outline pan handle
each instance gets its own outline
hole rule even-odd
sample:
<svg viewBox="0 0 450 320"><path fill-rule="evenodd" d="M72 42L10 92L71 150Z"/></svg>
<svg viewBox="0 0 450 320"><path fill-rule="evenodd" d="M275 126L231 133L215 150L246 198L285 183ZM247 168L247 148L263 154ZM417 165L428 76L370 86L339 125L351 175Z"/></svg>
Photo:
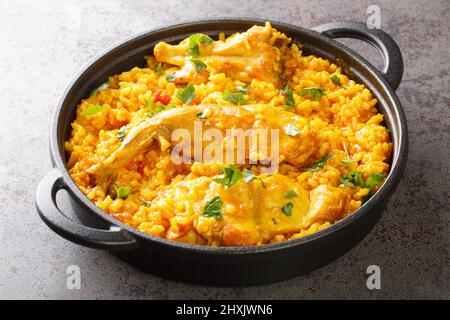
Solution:
<svg viewBox="0 0 450 320"><path fill-rule="evenodd" d="M382 72L383 76L394 90L397 89L402 79L403 73L403 61L400 49L396 42L385 32L379 29L369 29L366 24L354 22L334 22L321 25L313 29L313 30L331 38L349 38L360 39L373 45L378 48L383 56L385 66Z"/></svg>
<svg viewBox="0 0 450 320"><path fill-rule="evenodd" d="M104 230L92 228L78 223L72 220L62 213L57 206L56 201L56 195L58 191L67 188L60 173L55 168L42 179L38 186L36 196L35 202L37 210L41 218L51 229L64 238L68 240L88 247L108 250L112 251L130 249L137 246L136 240L129 235L129 233L121 229L115 230Z"/></svg>

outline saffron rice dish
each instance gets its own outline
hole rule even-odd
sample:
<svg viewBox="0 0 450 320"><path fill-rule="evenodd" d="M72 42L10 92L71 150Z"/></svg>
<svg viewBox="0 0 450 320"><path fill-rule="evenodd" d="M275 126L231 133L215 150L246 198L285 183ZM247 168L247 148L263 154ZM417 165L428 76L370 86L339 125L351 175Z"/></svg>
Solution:
<svg viewBox="0 0 450 320"><path fill-rule="evenodd" d="M145 67L138 67L111 77L78 105L70 137L65 143L69 173L82 192L101 209L113 217L147 234L189 244L213 246L251 246L297 239L326 228L353 213L379 189L388 174L392 147L388 130L383 125L383 115L376 110L377 101L366 87L352 80L336 65L320 57L303 54L301 43L295 42L267 23L227 37L222 33L215 40L204 34L194 34L178 44L158 43L145 61ZM270 136L271 154L245 146L240 161L221 156L227 151L237 154L236 144L225 133L235 133L241 130L276 130L277 136ZM183 128L192 138L174 139L174 133ZM197 134L197 125L201 125L203 132L215 132L215 138Z"/></svg>

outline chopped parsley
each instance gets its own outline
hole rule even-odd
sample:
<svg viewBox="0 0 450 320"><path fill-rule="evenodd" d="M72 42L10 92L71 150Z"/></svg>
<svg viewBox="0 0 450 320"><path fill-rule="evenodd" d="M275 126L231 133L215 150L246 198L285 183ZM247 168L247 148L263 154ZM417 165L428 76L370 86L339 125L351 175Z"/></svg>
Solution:
<svg viewBox="0 0 450 320"><path fill-rule="evenodd" d="M285 194L285 198L289 199L293 198L297 196L297 193L293 190L290 191Z"/></svg>
<svg viewBox="0 0 450 320"><path fill-rule="evenodd" d="M117 193L117 198L122 199L126 199L133 190L132 187L128 186L124 186L126 187L122 187L116 188L115 186L116 195Z"/></svg>
<svg viewBox="0 0 450 320"><path fill-rule="evenodd" d="M160 73L163 69L162 63L160 61L155 67L154 72L156 73Z"/></svg>
<svg viewBox="0 0 450 320"><path fill-rule="evenodd" d="M166 75L166 80L172 82L176 80L176 73L174 72L172 72Z"/></svg>
<svg viewBox="0 0 450 320"><path fill-rule="evenodd" d="M109 83L107 82L105 83L104 83L100 85L96 88L90 92L89 97L91 97L95 95L101 91L109 87Z"/></svg>
<svg viewBox="0 0 450 320"><path fill-rule="evenodd" d="M284 128L284 133L290 136L295 136L300 133L300 130L292 123L288 123Z"/></svg>
<svg viewBox="0 0 450 320"><path fill-rule="evenodd" d="M206 217L213 217L217 219L221 219L222 218L222 214L221 210L223 203L220 197L221 196L216 196L206 203L203 214L202 215Z"/></svg>
<svg viewBox="0 0 450 320"><path fill-rule="evenodd" d="M195 89L193 85L192 84L188 84L185 88L177 90L176 97L184 103L186 104L190 104L195 98Z"/></svg>
<svg viewBox="0 0 450 320"><path fill-rule="evenodd" d="M386 178L386 174L384 173L383 173L372 172L367 179L365 183L366 187L372 188L373 187L379 184Z"/></svg>
<svg viewBox="0 0 450 320"><path fill-rule="evenodd" d="M196 114L197 118L202 119L206 119L206 116L201 112L199 112Z"/></svg>
<svg viewBox="0 0 450 320"><path fill-rule="evenodd" d="M212 44L213 40L209 37L207 35L196 33L198 34L194 34L189 37L189 50L188 52L191 57L194 58L198 57L200 55L199 44L208 45Z"/></svg>
<svg viewBox="0 0 450 320"><path fill-rule="evenodd" d="M333 153L328 153L323 157L316 161L313 165L308 168L305 169L305 171L313 172L318 171L318 170L323 168L327 161L332 157Z"/></svg>
<svg viewBox="0 0 450 320"><path fill-rule="evenodd" d="M295 101L293 95L293 91L287 85L283 90L283 92L285 96L286 103L286 107L289 109L291 109L295 107Z"/></svg>
<svg viewBox="0 0 450 320"><path fill-rule="evenodd" d="M239 92L240 93L232 93L228 90L224 90L224 92L223 99L232 103L235 104L241 105L242 104L246 101L243 93Z"/></svg>
<svg viewBox="0 0 450 320"><path fill-rule="evenodd" d="M94 115L103 111L104 107L102 105L96 104L95 105L91 105L82 112L79 114L82 116L89 116Z"/></svg>
<svg viewBox="0 0 450 320"><path fill-rule="evenodd" d="M324 95L325 95L325 89L317 87L312 87L308 88L305 88L301 89L300 94L300 96L311 95L313 99L313 100L317 101L318 100Z"/></svg>
<svg viewBox="0 0 450 320"><path fill-rule="evenodd" d="M340 86L341 86L341 82L340 77L335 74L330 77L330 78L332 82Z"/></svg>
<svg viewBox="0 0 450 320"><path fill-rule="evenodd" d="M248 85L244 85L246 86L239 86L234 89L237 91L237 92L245 94L246 93L250 90L249 89Z"/></svg>
<svg viewBox="0 0 450 320"><path fill-rule="evenodd" d="M340 178L340 182L343 183L339 186L344 187L350 187L355 188L356 186L364 188L365 186L365 182L362 177L362 172L356 171L352 171Z"/></svg>
<svg viewBox="0 0 450 320"><path fill-rule="evenodd" d="M344 142L343 146L346 153L346 155L347 159L345 160L341 160L341 164L342 162L346 167L351 166L349 165L355 161L353 161L350 159L350 156L346 147L346 145Z"/></svg>
<svg viewBox="0 0 450 320"><path fill-rule="evenodd" d="M287 216L291 216L292 215L293 203L291 202L289 202L281 208L282 212Z"/></svg>
<svg viewBox="0 0 450 320"><path fill-rule="evenodd" d="M221 172L222 176L218 178L213 179L214 182L219 183L224 185L225 189L229 189L230 188L240 181L244 176L240 170L234 165L230 165L229 167L224 167Z"/></svg>
<svg viewBox="0 0 450 320"><path fill-rule="evenodd" d="M162 111L168 110L176 107L175 105L171 104L165 105L161 103L158 103L155 108L152 103L150 99L146 99L147 110L148 110L146 114L148 116L152 116Z"/></svg>
<svg viewBox="0 0 450 320"><path fill-rule="evenodd" d="M119 141L122 142L123 142L125 135L126 130L126 126L122 126L118 131L117 136Z"/></svg>
<svg viewBox="0 0 450 320"><path fill-rule="evenodd" d="M264 180L260 177L255 175L255 174L253 171L245 169L243 173L243 180L246 184L254 179L258 179L265 188L266 184Z"/></svg>
<svg viewBox="0 0 450 320"><path fill-rule="evenodd" d="M208 67L207 66L204 62L200 60L193 59L191 60L194 65L195 69L196 72L199 73L203 70L204 70Z"/></svg>

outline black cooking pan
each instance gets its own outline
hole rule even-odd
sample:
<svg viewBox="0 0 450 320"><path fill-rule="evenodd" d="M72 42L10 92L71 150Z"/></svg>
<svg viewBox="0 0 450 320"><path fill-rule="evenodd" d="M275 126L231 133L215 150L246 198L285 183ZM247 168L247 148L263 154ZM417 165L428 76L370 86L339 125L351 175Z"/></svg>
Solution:
<svg viewBox="0 0 450 320"><path fill-rule="evenodd" d="M65 164L64 142L69 136L77 105L89 92L102 83L106 82L108 77L144 64L144 56L151 54L155 44L161 41L176 43L194 33L204 33L214 38L221 32L228 34L246 30L256 24L261 25L265 21L252 19L217 19L179 24L144 33L114 47L101 55L78 75L68 87L55 111L51 125L50 148L54 168L40 183L37 189L36 204L38 212L45 223L58 234L73 242L90 247L111 251L120 258L139 268L166 278L201 284L216 285L252 285L278 281L300 275L329 263L349 250L367 235L378 220L401 177L406 164L408 146L406 121L401 105L394 91L402 80L403 64L399 48L392 38L381 30L369 30L364 24L344 22L326 24L310 30L283 23L272 22L273 26L302 44L305 54L314 54L332 61L342 67L349 76L368 87L378 100L378 109L385 115L385 124L389 130L393 144L393 154L390 172L385 182L378 192L360 208L348 217L324 230L302 238L280 243L248 247L211 247L190 245L171 241L146 234L128 226L102 211L83 194L69 176ZM341 37L357 38L370 43L379 49L383 56L385 64L384 70L380 71L359 55L333 39ZM56 206L56 193L62 189L66 190L77 207L77 212L84 225L67 218Z"/></svg>

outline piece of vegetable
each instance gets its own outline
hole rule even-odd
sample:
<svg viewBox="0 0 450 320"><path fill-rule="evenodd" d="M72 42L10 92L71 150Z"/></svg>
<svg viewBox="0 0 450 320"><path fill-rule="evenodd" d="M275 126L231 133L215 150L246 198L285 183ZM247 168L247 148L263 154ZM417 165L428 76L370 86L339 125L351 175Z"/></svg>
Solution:
<svg viewBox="0 0 450 320"><path fill-rule="evenodd" d="M293 204L292 202L288 202L287 204L282 207L282 209L283 213L287 216L291 216L292 214Z"/></svg>
<svg viewBox="0 0 450 320"><path fill-rule="evenodd" d="M185 88L177 90L176 97L184 103L186 104L190 104L195 98L195 89L193 85L192 84L188 84Z"/></svg>
<svg viewBox="0 0 450 320"><path fill-rule="evenodd" d="M194 34L189 37L189 49L188 53L192 58L196 58L200 55L199 44L208 45L212 44L213 40L209 37L207 35L196 33L198 34Z"/></svg>
<svg viewBox="0 0 450 320"><path fill-rule="evenodd" d="M197 118L202 119L206 119L206 116L201 112L199 112L196 114Z"/></svg>
<svg viewBox="0 0 450 320"><path fill-rule="evenodd" d="M115 189L117 196L118 199L126 199L133 190L132 187L128 186L124 186L126 187L118 187L120 188L115 187Z"/></svg>
<svg viewBox="0 0 450 320"><path fill-rule="evenodd" d="M156 73L160 73L163 69L162 63L160 61L155 67L154 72Z"/></svg>
<svg viewBox="0 0 450 320"><path fill-rule="evenodd" d="M284 130L285 134L286 134L290 136L295 136L300 133L300 130L292 123L290 123L285 126L284 125Z"/></svg>
<svg viewBox="0 0 450 320"><path fill-rule="evenodd" d="M332 82L340 86L341 86L341 82L340 77L335 74L330 77L330 78Z"/></svg>
<svg viewBox="0 0 450 320"><path fill-rule="evenodd" d="M248 85L244 85L246 86L239 86L235 88L236 91L240 93L246 94L249 90L249 89Z"/></svg>
<svg viewBox="0 0 450 320"><path fill-rule="evenodd" d="M176 73L174 72L172 72L166 75L166 80L172 82L176 80Z"/></svg>
<svg viewBox="0 0 450 320"><path fill-rule="evenodd" d="M199 73L203 70L204 70L208 67L207 66L204 62L200 60L193 59L191 60L194 65L195 69L196 72Z"/></svg>
<svg viewBox="0 0 450 320"><path fill-rule="evenodd" d="M117 136L119 141L122 142L123 142L125 135L126 130L126 126L122 126L118 131Z"/></svg>
<svg viewBox="0 0 450 320"><path fill-rule="evenodd" d="M155 106L157 107L150 106L152 107L146 106L150 109L147 110L149 110L146 115L148 116L152 116L160 112L171 109L177 107L173 104L171 104L165 105L161 103L159 103Z"/></svg>
<svg viewBox="0 0 450 320"><path fill-rule="evenodd" d="M346 147L346 145L347 144L343 143L344 151L345 149L347 159L345 160L341 160L341 164L342 163L347 167L349 167L354 161L353 162L350 158L350 156Z"/></svg>
<svg viewBox="0 0 450 320"><path fill-rule="evenodd" d="M289 199L293 198L297 196L297 193L293 190L290 191L285 194L285 198Z"/></svg>
<svg viewBox="0 0 450 320"><path fill-rule="evenodd" d="M328 153L323 157L316 161L313 165L308 168L305 169L305 171L313 172L318 171L318 170L323 168L327 161L332 157L333 153Z"/></svg>
<svg viewBox="0 0 450 320"><path fill-rule="evenodd" d="M107 82L105 83L104 83L99 86L90 92L89 97L91 97L95 95L101 91L109 87L109 83Z"/></svg>
<svg viewBox="0 0 450 320"><path fill-rule="evenodd" d="M255 175L255 174L253 171L245 169L243 173L243 180L246 184L254 179L258 179L265 188L266 184L264 180L260 177Z"/></svg>
<svg viewBox="0 0 450 320"><path fill-rule="evenodd" d="M170 102L172 98L170 95L166 95L162 94L163 92L163 90L159 89L155 92L154 97L154 102L160 102L165 105L168 105Z"/></svg>
<svg viewBox="0 0 450 320"><path fill-rule="evenodd" d="M80 112L80 115L83 116L89 116L94 115L103 111L104 107L102 105L96 104L95 105L91 105L82 112Z"/></svg>
<svg viewBox="0 0 450 320"><path fill-rule="evenodd" d="M212 179L217 183L219 183L224 185L225 189L229 189L237 183L244 177L241 171L234 165L230 165L229 167L225 167L221 169L222 176L218 178Z"/></svg>
<svg viewBox="0 0 450 320"><path fill-rule="evenodd" d="M291 109L295 107L295 101L293 95L293 91L287 85L283 90L284 96L285 94L286 105L288 109Z"/></svg>
<svg viewBox="0 0 450 320"><path fill-rule="evenodd" d="M240 105L244 103L246 101L243 93L232 93L228 90L224 90L224 92L223 99L230 102L234 104Z"/></svg>
<svg viewBox="0 0 450 320"><path fill-rule="evenodd" d="M379 184L386 178L386 174L384 173L382 173L372 172L367 179L365 183L365 186L371 188L378 185Z"/></svg>
<svg viewBox="0 0 450 320"><path fill-rule="evenodd" d="M223 215L222 214L221 210L223 203L220 197L221 196L216 196L206 203L202 216L209 217L213 217L217 219L221 219Z"/></svg>
<svg viewBox="0 0 450 320"><path fill-rule="evenodd" d="M345 187L350 187L355 188L356 186L364 188L365 187L365 183L362 177L362 172L356 171L352 171L340 178L340 182L343 184L339 185Z"/></svg>
<svg viewBox="0 0 450 320"><path fill-rule="evenodd" d="M308 94L312 96L313 100L317 101L318 100L324 95L325 95L325 89L317 87L312 87L308 88L305 88L301 89L300 94L302 97Z"/></svg>

